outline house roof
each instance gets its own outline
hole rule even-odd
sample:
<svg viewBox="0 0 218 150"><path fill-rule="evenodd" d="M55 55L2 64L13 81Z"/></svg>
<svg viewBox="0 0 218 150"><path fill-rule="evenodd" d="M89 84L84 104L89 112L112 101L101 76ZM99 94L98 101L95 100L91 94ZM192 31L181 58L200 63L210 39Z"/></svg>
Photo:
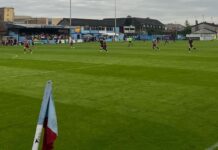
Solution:
<svg viewBox="0 0 218 150"><path fill-rule="evenodd" d="M117 18L117 26L130 26L128 25L140 26L148 24L150 25L154 25L165 26L159 21L154 19L146 18L136 18L129 17L125 18ZM113 18L107 18L102 20L88 19L84 19L72 18L71 25L74 26L99 26L114 27L115 23L115 19ZM61 21L60 21L59 25L69 25L70 23L70 19L66 18L65 18Z"/></svg>
<svg viewBox="0 0 218 150"><path fill-rule="evenodd" d="M87 19L73 18L71 20L71 25L74 26L99 26L101 24L101 20ZM68 26L70 23L70 19L66 18L65 18L59 22L59 25Z"/></svg>
<svg viewBox="0 0 218 150"><path fill-rule="evenodd" d="M113 18L107 18L102 20L102 25L105 26L114 27L115 25L115 19ZM124 26L126 18L117 18L117 26Z"/></svg>
<svg viewBox="0 0 218 150"><path fill-rule="evenodd" d="M59 26L47 25L31 24L21 24L10 23L6 24L7 28L14 28L18 29L29 28L63 28L63 26Z"/></svg>
<svg viewBox="0 0 218 150"><path fill-rule="evenodd" d="M201 29L197 31L192 34L216 34L216 32L214 31L212 31L208 29Z"/></svg>
<svg viewBox="0 0 218 150"><path fill-rule="evenodd" d="M143 24L147 24L156 25L160 25L164 26L164 24L159 21L159 20L147 18L134 18L135 23L139 25L140 23L140 25Z"/></svg>
<svg viewBox="0 0 218 150"><path fill-rule="evenodd" d="M218 27L218 25L213 23L203 22L198 24L191 27L195 27L199 25L204 24L209 25L214 27Z"/></svg>

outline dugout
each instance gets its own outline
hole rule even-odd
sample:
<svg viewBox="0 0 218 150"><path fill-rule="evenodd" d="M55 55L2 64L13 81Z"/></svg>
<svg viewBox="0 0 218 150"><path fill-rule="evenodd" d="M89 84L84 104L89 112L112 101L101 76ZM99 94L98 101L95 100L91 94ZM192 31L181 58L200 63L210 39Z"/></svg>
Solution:
<svg viewBox="0 0 218 150"><path fill-rule="evenodd" d="M59 41L61 41L65 43L68 38L69 38L70 30L71 29L61 26L42 25L24 24L8 24L7 27L8 31L8 35L11 36L17 37L17 41L21 43L26 39L33 40L37 43L48 44L54 44L58 42Z"/></svg>

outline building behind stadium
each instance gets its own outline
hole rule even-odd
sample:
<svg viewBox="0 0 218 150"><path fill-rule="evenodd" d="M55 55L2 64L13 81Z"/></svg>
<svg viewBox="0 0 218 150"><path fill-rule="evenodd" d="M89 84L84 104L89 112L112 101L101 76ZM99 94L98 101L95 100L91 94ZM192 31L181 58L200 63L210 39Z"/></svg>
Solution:
<svg viewBox="0 0 218 150"><path fill-rule="evenodd" d="M218 25L217 25L213 23L204 22L200 23L196 22L196 25L195 25L191 27L191 32L192 30L191 34L188 34L187 37L190 38L196 39L199 40L213 40L217 39L218 35Z"/></svg>
<svg viewBox="0 0 218 150"><path fill-rule="evenodd" d="M27 37L35 37L43 34L43 43L55 43L59 37L63 38L68 39L71 34L74 40L79 41L94 41L103 38L108 39L106 40L111 41L115 39L119 40L123 40L127 37L132 36L132 37L152 39L152 37L147 35L162 35L165 30L164 24L157 20L148 18L138 18L129 16L125 18L117 18L117 25L115 28L115 22L114 18L109 18L100 20L94 19L86 19L72 18L70 26L70 19L68 18L61 19L59 18L54 19L44 18L33 18L29 16L14 16L13 21L9 21L2 24L0 28L5 28L3 34L9 37L15 37L19 41L23 41ZM48 39L52 41L45 40L44 36L52 34L52 38ZM36 39L41 39L40 37Z"/></svg>
<svg viewBox="0 0 218 150"><path fill-rule="evenodd" d="M155 19L148 18L141 18L128 16L126 17L116 19L117 24L115 28L115 20L114 18L96 19L91 19L71 18L71 22L69 18L55 18L37 17L39 18L28 16L16 16L13 8L5 7L0 9L0 40L3 37L11 38L15 38L19 41L21 41L27 37L30 38L30 37L35 38L38 40L44 39L42 43L55 43L54 41L58 38L64 39L68 39L71 35L73 39L77 41L94 41L100 38L104 38L110 41L115 40L123 40L127 37L134 37L135 39L148 40L152 40L153 38L160 37L168 36L168 39L171 33L176 33L179 28L176 27L175 30L170 30L170 25L166 26L160 21Z"/></svg>
<svg viewBox="0 0 218 150"><path fill-rule="evenodd" d="M125 18L118 18L116 19L117 23L115 28L115 19L113 18L108 18L100 20L94 19L84 19L74 18L70 20L69 18L65 18L61 21L60 21L59 25L64 26L69 26L73 27L74 30L72 34L74 38L75 39L79 39L85 36L92 38L98 38L102 36L109 37L109 39L111 39L115 36L121 39L128 36L151 35L161 35L165 32L165 28L164 24L157 20L148 18L138 18L129 16Z"/></svg>

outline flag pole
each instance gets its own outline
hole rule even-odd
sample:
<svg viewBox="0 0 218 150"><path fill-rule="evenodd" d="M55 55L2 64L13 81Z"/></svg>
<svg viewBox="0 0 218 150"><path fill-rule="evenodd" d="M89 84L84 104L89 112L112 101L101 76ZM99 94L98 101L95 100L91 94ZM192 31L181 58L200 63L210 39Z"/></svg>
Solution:
<svg viewBox="0 0 218 150"><path fill-rule="evenodd" d="M40 142L43 129L43 123L42 123L39 124L39 120L41 120L41 122L43 122L45 119L48 106L49 102L49 97L51 93L52 85L52 81L48 81L45 88L43 99L41 106L40 112L37 125L35 134L33 143L32 150L38 150L39 148L39 146Z"/></svg>
<svg viewBox="0 0 218 150"><path fill-rule="evenodd" d="M32 150L38 150L39 148L40 141L43 129L43 125L37 125L36 131L33 143Z"/></svg>

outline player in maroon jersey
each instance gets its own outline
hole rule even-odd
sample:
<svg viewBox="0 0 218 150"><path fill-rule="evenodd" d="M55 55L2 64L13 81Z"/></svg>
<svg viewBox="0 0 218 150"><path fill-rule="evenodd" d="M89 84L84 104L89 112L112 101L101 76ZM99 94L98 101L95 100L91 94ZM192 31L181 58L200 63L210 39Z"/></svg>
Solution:
<svg viewBox="0 0 218 150"><path fill-rule="evenodd" d="M25 40L24 43L24 52L26 55L27 51L32 54L32 48L31 50L29 40Z"/></svg>

